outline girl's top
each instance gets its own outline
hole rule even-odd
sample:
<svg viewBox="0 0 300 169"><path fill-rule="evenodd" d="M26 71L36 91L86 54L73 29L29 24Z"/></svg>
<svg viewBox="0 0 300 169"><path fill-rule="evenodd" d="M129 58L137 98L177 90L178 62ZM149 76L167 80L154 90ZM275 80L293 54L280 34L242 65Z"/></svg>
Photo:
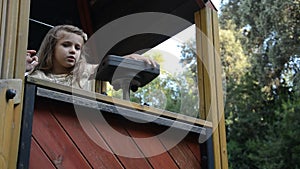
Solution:
<svg viewBox="0 0 300 169"><path fill-rule="evenodd" d="M78 75L80 80L81 81L75 80L75 79L73 74L58 74L46 73L42 71L38 70L33 71L35 72L30 73L30 76L33 77L45 80L56 83L73 87L90 91L95 91L94 79L89 77L95 72L95 65L90 64L86 64L83 73L80 74L82 75Z"/></svg>

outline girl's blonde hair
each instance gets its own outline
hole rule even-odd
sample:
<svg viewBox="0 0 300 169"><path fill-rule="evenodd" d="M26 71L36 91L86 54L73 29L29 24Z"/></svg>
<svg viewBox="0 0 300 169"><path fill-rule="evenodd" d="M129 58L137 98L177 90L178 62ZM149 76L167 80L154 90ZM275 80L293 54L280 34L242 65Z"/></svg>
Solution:
<svg viewBox="0 0 300 169"><path fill-rule="evenodd" d="M69 33L73 33L79 35L83 38L84 42L84 44L87 40L87 34L85 33L79 28L75 26L71 25L59 25L50 29L44 38L38 51L37 55L39 58L39 63L35 68L33 71L36 70L40 70L44 72L46 74L51 72L53 68L53 58L55 50L55 47L58 41L58 40L62 37L58 36L58 32L64 31ZM79 81L79 77L83 70L84 70L84 66L86 63L86 54L83 43L82 45L81 54L79 59L76 63L73 69L70 73L76 75L74 80Z"/></svg>

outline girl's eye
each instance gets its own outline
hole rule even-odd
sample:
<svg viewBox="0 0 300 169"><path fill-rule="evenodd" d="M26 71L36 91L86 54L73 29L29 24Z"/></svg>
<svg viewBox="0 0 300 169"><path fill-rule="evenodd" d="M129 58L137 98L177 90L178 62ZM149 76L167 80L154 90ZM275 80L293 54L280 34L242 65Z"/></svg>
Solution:
<svg viewBox="0 0 300 169"><path fill-rule="evenodd" d="M70 46L66 43L63 43L62 45L63 47L67 47Z"/></svg>
<svg viewBox="0 0 300 169"><path fill-rule="evenodd" d="M69 47L73 44L66 42L61 44L63 45L61 46L65 47Z"/></svg>
<svg viewBox="0 0 300 169"><path fill-rule="evenodd" d="M79 45L75 45L75 49L77 50L81 50L81 46Z"/></svg>
<svg viewBox="0 0 300 169"><path fill-rule="evenodd" d="M65 47L70 47L74 44L68 43L62 43L62 46ZM81 50L81 45L76 45L73 47L77 50Z"/></svg>

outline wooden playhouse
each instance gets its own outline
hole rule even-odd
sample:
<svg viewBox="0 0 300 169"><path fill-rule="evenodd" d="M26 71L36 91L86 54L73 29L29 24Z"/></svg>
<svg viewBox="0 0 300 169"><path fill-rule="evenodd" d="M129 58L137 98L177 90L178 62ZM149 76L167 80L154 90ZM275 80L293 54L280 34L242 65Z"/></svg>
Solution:
<svg viewBox="0 0 300 169"><path fill-rule="evenodd" d="M218 17L214 5L208 0L183 0L163 1L159 0L147 1L132 0L128 1L114 0L48 0L2 0L0 11L1 27L0 40L1 46L0 63L0 169L24 168L39 169L66 168L70 169L77 168L83 169L96 168L126 168L130 169L161 168L171 169L175 168L190 169L194 168L223 169L228 169L227 159L225 127L224 119L221 68L219 52ZM101 94L105 89L105 83L99 82L96 92L89 92L30 77L24 77L26 49L38 49L41 38L49 28L32 20L41 21L50 25L55 25L67 23L80 27L91 36L97 31L109 23L122 17L138 13L162 13L183 18L186 24L166 25L168 36L153 33L134 36L125 39L113 46L108 52L115 53L121 55L153 47L194 23L201 33L196 32L197 55L202 59L198 59L198 82L200 97L199 119L141 105L126 100L114 98ZM155 20L149 20L144 28L158 24ZM213 50L209 43L213 44Z"/></svg>

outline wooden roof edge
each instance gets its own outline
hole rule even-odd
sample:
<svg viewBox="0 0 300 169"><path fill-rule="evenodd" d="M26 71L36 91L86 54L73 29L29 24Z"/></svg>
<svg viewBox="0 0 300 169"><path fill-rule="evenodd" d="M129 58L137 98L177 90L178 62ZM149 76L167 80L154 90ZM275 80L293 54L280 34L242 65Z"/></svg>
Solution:
<svg viewBox="0 0 300 169"><path fill-rule="evenodd" d="M98 93L94 92L87 91L82 89L72 88L72 87L59 84L51 82L45 80L32 77L30 75L26 77L26 82L32 83L55 91L59 91L64 93L68 93L73 95L76 96L92 100L96 100L102 102L119 106L140 111L146 113L158 116L164 117L170 119L174 121L178 121L190 124L190 125L201 126L205 127L212 128L212 122L177 113L172 112L152 107L138 104L139 103L131 102L126 100L115 98Z"/></svg>
<svg viewBox="0 0 300 169"><path fill-rule="evenodd" d="M205 6L209 7L215 10L215 11L219 11L218 10L214 4L213 4L211 0L207 0L209 1L205 2Z"/></svg>

